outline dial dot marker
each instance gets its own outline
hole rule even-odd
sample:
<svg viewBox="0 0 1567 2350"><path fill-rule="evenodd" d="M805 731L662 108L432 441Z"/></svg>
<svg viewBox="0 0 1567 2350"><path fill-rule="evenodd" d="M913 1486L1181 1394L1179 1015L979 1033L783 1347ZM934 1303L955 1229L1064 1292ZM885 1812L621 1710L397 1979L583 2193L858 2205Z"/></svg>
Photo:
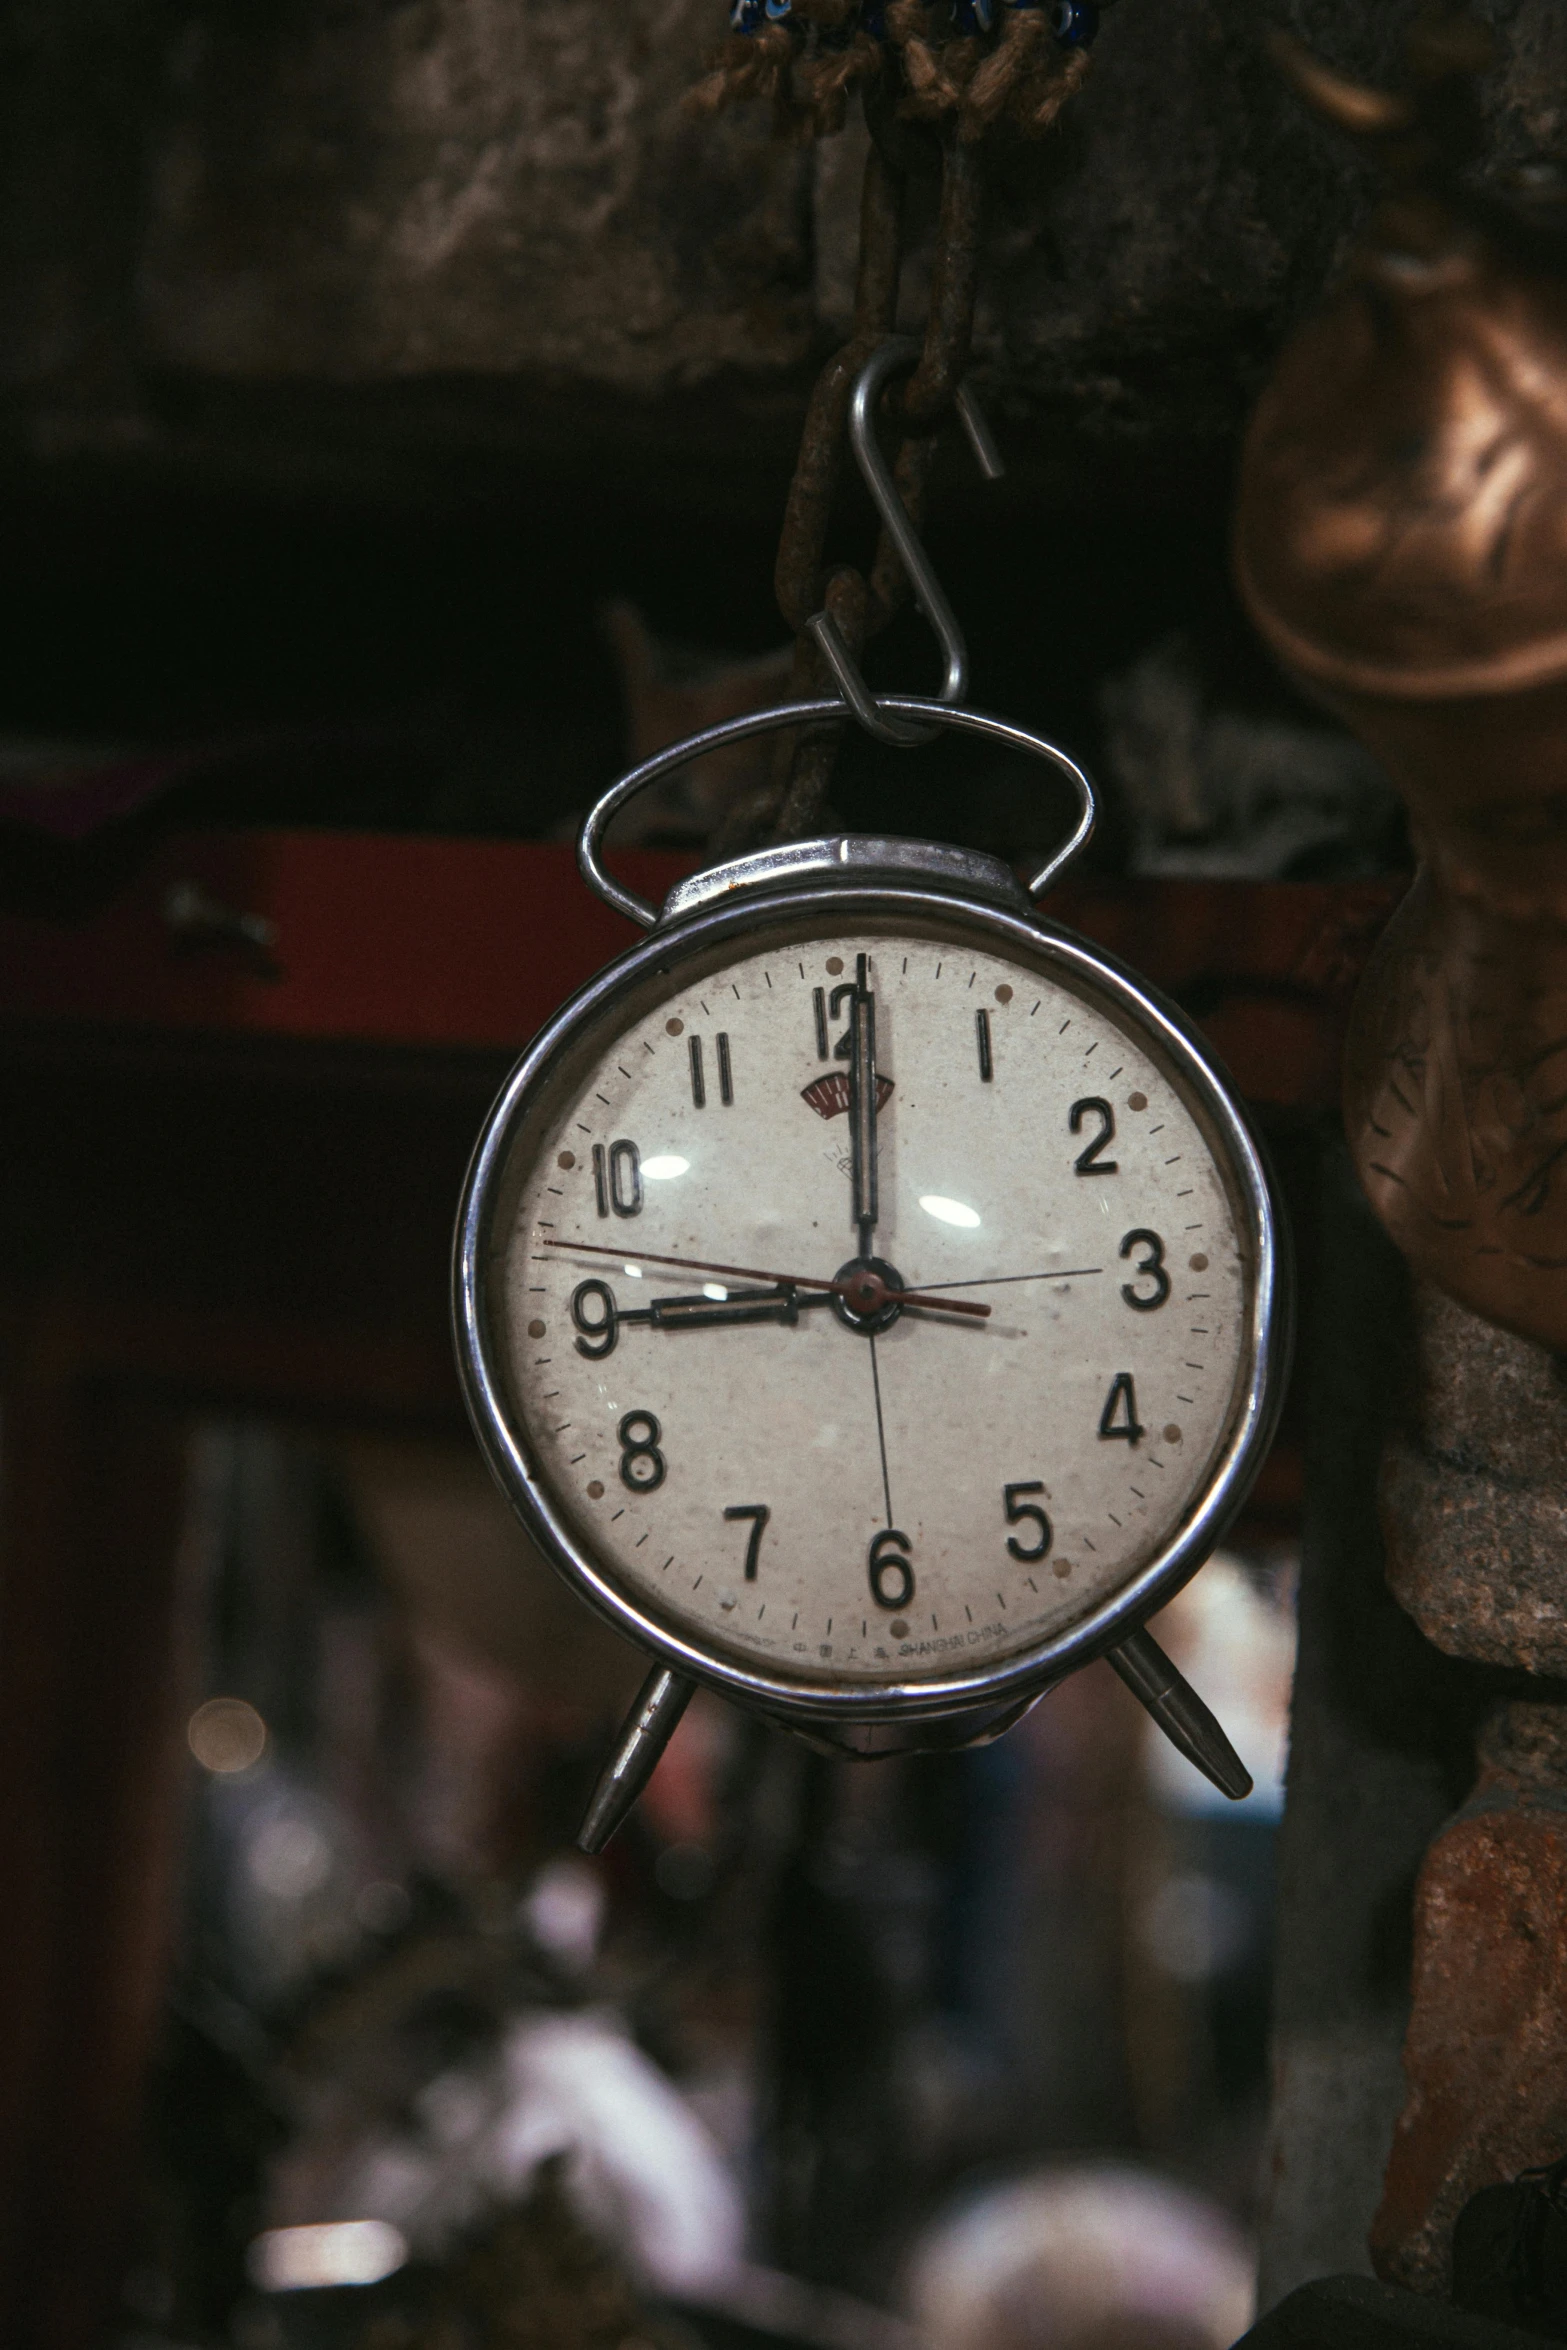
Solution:
<svg viewBox="0 0 1567 2350"><path fill-rule="evenodd" d="M672 1017L665 1022L666 1033L672 1036L678 1036L684 1032L684 1024L682 1020Z"/></svg>
<svg viewBox="0 0 1567 2350"><path fill-rule="evenodd" d="M531 1337L537 1339L546 1335L547 1324L541 1319L535 1318L528 1323L528 1332Z"/></svg>
<svg viewBox="0 0 1567 2350"><path fill-rule="evenodd" d="M998 1003L1005 1004L1011 1002L1014 992L1010 985L1002 984L995 987L995 998Z"/></svg>
<svg viewBox="0 0 1567 2350"><path fill-rule="evenodd" d="M1140 1112L1146 1109L1148 1104L1146 1095L1139 1091L1135 1091L1127 1097L1127 1107L1134 1112Z"/></svg>
<svg viewBox="0 0 1567 2350"><path fill-rule="evenodd" d="M1053 1562L1052 1571L1056 1578L1064 1580L1070 1576L1073 1571L1073 1561L1058 1557Z"/></svg>
<svg viewBox="0 0 1567 2350"><path fill-rule="evenodd" d="M906 1622L899 1620L893 1622L889 1628L890 1637L899 1640L905 1639L908 1635L909 1628Z"/></svg>
<svg viewBox="0 0 1567 2350"><path fill-rule="evenodd" d="M557 1165L561 1170L571 1170L576 1164L575 1154L569 1150L564 1150L558 1154Z"/></svg>
<svg viewBox="0 0 1567 2350"><path fill-rule="evenodd" d="M835 976L841 975L844 969L844 960L840 957L834 956L827 959L825 967L829 974Z"/></svg>
<svg viewBox="0 0 1567 2350"><path fill-rule="evenodd" d="M1178 1424L1171 1423L1166 1425L1163 1431L1164 1441L1168 1444L1176 1444L1182 1440L1182 1431Z"/></svg>
<svg viewBox="0 0 1567 2350"><path fill-rule="evenodd" d="M596 1479L590 1481L586 1487L586 1491L589 1498L596 1500L603 1498L605 1489L602 1482Z"/></svg>
<svg viewBox="0 0 1567 2350"><path fill-rule="evenodd" d="M1190 1269L1196 1272L1202 1272L1208 1270L1209 1260L1206 1254L1199 1252L1191 1256L1189 1260Z"/></svg>

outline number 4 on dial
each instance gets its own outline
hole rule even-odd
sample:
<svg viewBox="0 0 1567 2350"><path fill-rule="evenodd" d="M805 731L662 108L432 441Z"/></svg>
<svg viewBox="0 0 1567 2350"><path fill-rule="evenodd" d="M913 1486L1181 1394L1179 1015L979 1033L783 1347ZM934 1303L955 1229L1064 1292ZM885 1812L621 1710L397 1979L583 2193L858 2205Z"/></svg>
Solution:
<svg viewBox="0 0 1567 2350"><path fill-rule="evenodd" d="M1123 1440L1135 1448L1145 1432L1138 1419L1133 1374L1121 1371L1112 1381L1099 1421L1098 1435L1101 1440Z"/></svg>

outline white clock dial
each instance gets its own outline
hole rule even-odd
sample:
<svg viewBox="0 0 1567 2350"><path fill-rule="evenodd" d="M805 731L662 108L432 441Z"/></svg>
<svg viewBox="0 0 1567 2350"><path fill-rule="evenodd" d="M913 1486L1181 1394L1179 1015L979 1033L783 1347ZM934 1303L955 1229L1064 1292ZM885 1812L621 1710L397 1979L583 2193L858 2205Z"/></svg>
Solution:
<svg viewBox="0 0 1567 2350"><path fill-rule="evenodd" d="M1241 1189L1194 1085L1155 1031L1080 974L882 916L838 934L755 939L671 968L568 1056L512 1135L488 1235L490 1339L517 1445L578 1546L639 1610L694 1647L777 1679L871 1689L984 1671L1053 1640L1129 1584L1169 1547L1213 1481L1252 1379L1257 1269ZM869 1306L803 1284L851 1279L867 1259L882 1269ZM857 1190L851 1093L873 1058L879 1110L862 1121ZM937 1310L941 1300L989 1307L988 1317ZM896 1305L895 1282L932 1303Z"/></svg>

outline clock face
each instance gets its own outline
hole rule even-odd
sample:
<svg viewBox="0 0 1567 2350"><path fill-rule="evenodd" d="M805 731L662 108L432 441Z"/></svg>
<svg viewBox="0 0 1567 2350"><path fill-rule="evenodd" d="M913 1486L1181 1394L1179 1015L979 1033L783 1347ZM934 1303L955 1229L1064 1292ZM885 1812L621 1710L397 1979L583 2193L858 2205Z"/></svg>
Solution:
<svg viewBox="0 0 1567 2350"><path fill-rule="evenodd" d="M915 913L870 915L839 931L827 909L649 968L564 1050L504 1126L477 1275L495 1405L534 1490L606 1587L692 1649L771 1680L871 1691L981 1675L1057 1640L1165 1558L1211 1488L1256 1390L1259 1241L1233 1145L1177 1047L1079 960Z"/></svg>

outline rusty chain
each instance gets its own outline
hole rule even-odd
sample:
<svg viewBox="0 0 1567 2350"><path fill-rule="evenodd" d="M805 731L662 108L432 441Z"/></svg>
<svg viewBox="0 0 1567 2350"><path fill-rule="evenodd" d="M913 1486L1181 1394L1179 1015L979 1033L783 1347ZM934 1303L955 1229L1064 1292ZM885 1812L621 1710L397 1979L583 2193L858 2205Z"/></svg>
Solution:
<svg viewBox="0 0 1567 2350"><path fill-rule="evenodd" d="M767 95L785 132L837 129L852 60L871 134L862 189L858 267L850 338L824 366L813 388L786 506L775 569L777 606L796 639L791 692L803 700L836 690L806 623L826 611L854 660L909 599L909 579L884 526L869 571L826 558L856 378L896 324L908 184L913 171L939 169L940 187L928 316L918 360L906 382L883 395L882 417L899 441L892 474L910 523L918 532L941 427L951 413L969 361L981 255L985 186L981 138L1006 109L1025 132L1047 129L1088 69L1087 43L1097 19L1090 0L1059 0L1052 11L1010 0L993 28L994 0L949 0L948 40L934 40L924 0L891 0L883 12L890 38L866 45L872 0L780 0L735 0L730 44L692 101L700 113L738 96ZM732 807L713 840L720 853L809 835L821 823L845 722L832 721L781 737L769 781ZM792 15L809 29L805 71L818 73L814 99L802 106L790 77L800 41L785 25ZM1065 46L1067 19L1083 28L1079 46Z"/></svg>

